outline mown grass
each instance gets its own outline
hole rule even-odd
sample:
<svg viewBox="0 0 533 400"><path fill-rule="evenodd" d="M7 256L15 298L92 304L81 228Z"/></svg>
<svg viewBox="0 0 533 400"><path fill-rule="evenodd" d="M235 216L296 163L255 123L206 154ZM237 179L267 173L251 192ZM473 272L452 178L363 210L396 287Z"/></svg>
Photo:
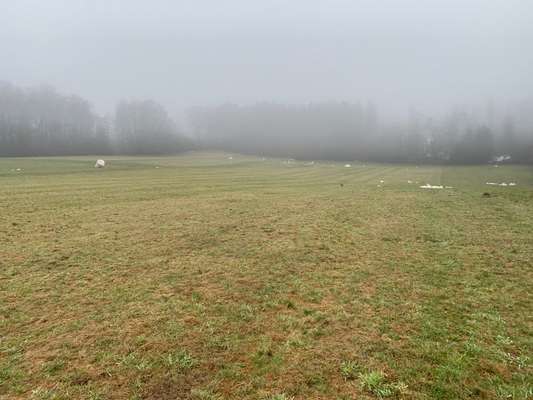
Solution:
<svg viewBox="0 0 533 400"><path fill-rule="evenodd" d="M367 399L378 398L434 399L527 399L532 397L533 170L525 166L437 167L353 164L351 169L328 161L309 165L233 155L196 153L177 157L110 158L107 169L93 169L94 158L0 159L0 399ZM424 190L406 181L454 186L446 190ZM517 182L515 187L486 187L486 181Z"/></svg>

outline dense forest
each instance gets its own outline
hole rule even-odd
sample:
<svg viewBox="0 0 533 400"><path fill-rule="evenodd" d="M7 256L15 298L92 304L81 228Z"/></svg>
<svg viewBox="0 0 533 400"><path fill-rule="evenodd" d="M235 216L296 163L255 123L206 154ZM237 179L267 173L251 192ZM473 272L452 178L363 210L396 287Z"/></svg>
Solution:
<svg viewBox="0 0 533 400"><path fill-rule="evenodd" d="M114 115L102 116L96 114L87 100L77 96L66 96L49 87L23 88L7 83L0 83L0 156L70 155L85 154L170 154L195 148L212 149L268 156L316 159L400 162L473 164L490 162L498 158L510 162L533 163L533 104L525 102L503 112L488 106L483 112L456 108L440 118L431 118L411 109L404 121L395 122L381 117L376 105L338 102L292 105L265 103L243 106L229 104L216 107L192 108L188 114L191 140L185 137L162 105L150 100L122 101L117 105Z"/></svg>
<svg viewBox="0 0 533 400"><path fill-rule="evenodd" d="M176 125L161 105L153 101L123 101L118 104L114 116L100 116L94 113L89 102L78 96L64 96L51 87L20 88L8 83L0 83L0 156L34 156L57 155L102 154L151 154L174 153L189 149L192 144L178 132Z"/></svg>
<svg viewBox="0 0 533 400"><path fill-rule="evenodd" d="M489 107L482 118L475 112L455 109L440 119L426 117L411 109L405 122L392 122L380 120L377 107L370 103L364 105L348 103L324 103L290 106L266 103L250 106L225 105L218 107L193 109L191 113L191 120L200 143L207 148L217 148L229 151L262 155L308 159L353 160L390 162L413 162L469 164L485 163L497 159L518 163L533 162L533 125L528 122L528 109L533 110L532 104L525 103L512 114L498 116L497 112ZM527 122L518 126L514 119Z"/></svg>

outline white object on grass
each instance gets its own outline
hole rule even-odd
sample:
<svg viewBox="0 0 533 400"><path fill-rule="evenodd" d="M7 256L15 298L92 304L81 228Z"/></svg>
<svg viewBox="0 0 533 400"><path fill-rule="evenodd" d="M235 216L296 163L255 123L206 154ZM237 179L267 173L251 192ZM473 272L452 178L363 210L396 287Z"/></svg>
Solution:
<svg viewBox="0 0 533 400"><path fill-rule="evenodd" d="M345 164L344 167L346 168L350 168L351 166L351 164Z"/></svg>
<svg viewBox="0 0 533 400"><path fill-rule="evenodd" d="M493 161L496 162L500 162L509 161L511 160L511 156L507 154L503 155L500 155L493 158Z"/></svg>
<svg viewBox="0 0 533 400"><path fill-rule="evenodd" d="M98 159L95 164L95 168L101 168L105 167L105 161L101 159Z"/></svg>
<svg viewBox="0 0 533 400"><path fill-rule="evenodd" d="M505 187L508 186L516 186L516 183L514 182L508 183L504 182L498 183L490 182L486 182L486 185L501 186Z"/></svg>
<svg viewBox="0 0 533 400"><path fill-rule="evenodd" d="M444 189L444 186L438 185L433 185L428 184L420 186L420 188L427 189Z"/></svg>

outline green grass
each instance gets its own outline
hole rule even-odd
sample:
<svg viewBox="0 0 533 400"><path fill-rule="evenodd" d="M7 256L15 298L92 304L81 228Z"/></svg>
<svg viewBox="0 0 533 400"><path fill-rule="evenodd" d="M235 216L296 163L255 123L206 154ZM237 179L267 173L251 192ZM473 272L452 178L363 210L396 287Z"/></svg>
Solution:
<svg viewBox="0 0 533 400"><path fill-rule="evenodd" d="M93 169L95 157L0 159L0 399L371 399L380 397L414 399L528 399L533 397L533 300L533 170L524 166L449 167L354 164L351 169L332 162L319 162L313 166L234 155L230 161L224 153L193 153L177 157L110 157L106 169ZM517 182L515 187L487 187L486 182ZM454 186L445 190L420 190L423 184Z"/></svg>

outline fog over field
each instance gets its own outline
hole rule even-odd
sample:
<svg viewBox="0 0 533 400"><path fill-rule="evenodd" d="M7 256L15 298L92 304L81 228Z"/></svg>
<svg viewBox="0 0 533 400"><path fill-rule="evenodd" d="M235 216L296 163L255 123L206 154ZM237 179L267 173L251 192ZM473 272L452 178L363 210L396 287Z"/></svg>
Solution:
<svg viewBox="0 0 533 400"><path fill-rule="evenodd" d="M524 0L368 1L335 0L331 1L205 1L140 1L23 0L3 2L0 16L1 80L22 88L50 85L65 95L73 93L88 101L95 115L108 117L110 131L114 131L117 104L124 100L151 100L160 104L182 134L202 139L202 143L232 150L292 156L348 158L369 152L361 150L341 154L335 149L324 152L299 149L306 125L316 125L300 113L312 104L337 109L318 125L331 126L339 124L339 103L354 107L345 120L358 113L367 115L342 124L342 128L323 129L310 135L323 141L357 131L375 137L367 118L375 119L379 135L399 138L411 132L422 137L419 147L427 146L428 138L452 125L461 126L451 135L476 135L483 129L493 136L533 137L533 23L533 3ZM253 141L270 131L263 121L279 121L287 117L287 107L292 109L290 118L299 122L272 128L274 136L287 137L298 131L288 144L273 139L267 144L259 146ZM226 113L225 124L212 115L221 113L220 105L241 106L239 115ZM257 110L258 104L282 107L285 112ZM489 140L495 154L507 149L498 147L497 138ZM390 156L385 150L384 159L416 159L402 155ZM246 125L246 137L236 129ZM512 146L523 149L528 140ZM530 156L522 154L514 157L524 161ZM461 139L453 139L454 145L461 146ZM441 158L455 158L447 154Z"/></svg>
<svg viewBox="0 0 533 400"><path fill-rule="evenodd" d="M525 400L533 398L533 0L0 0L0 400Z"/></svg>

